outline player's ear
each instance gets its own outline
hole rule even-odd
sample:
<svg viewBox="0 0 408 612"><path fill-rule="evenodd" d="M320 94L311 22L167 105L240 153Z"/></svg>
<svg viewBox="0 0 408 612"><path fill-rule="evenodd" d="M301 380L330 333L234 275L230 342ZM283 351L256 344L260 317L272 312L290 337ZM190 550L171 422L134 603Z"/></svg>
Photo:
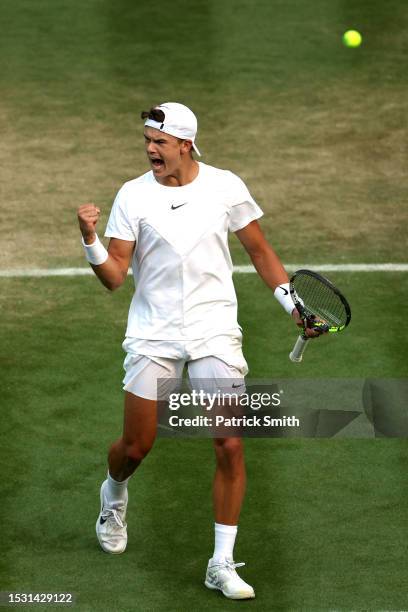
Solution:
<svg viewBox="0 0 408 612"><path fill-rule="evenodd" d="M181 150L182 154L189 154L189 152L191 156L192 146L192 142L188 140L183 140L181 144Z"/></svg>

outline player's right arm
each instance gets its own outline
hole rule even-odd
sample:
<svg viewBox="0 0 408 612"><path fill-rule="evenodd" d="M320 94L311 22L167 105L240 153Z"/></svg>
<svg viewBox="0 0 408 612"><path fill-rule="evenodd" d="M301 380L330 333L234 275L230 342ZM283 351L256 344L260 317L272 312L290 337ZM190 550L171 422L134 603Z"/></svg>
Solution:
<svg viewBox="0 0 408 612"><path fill-rule="evenodd" d="M122 285L126 278L135 245L135 241L129 241L115 238L111 238L109 243L106 260L97 265L90 263L95 273L105 287L112 291L116 289ZM96 232L96 227L100 214L100 209L90 202L79 207L78 212L78 218L80 230L82 234L85 248L95 248L99 241ZM103 252L104 248L99 242Z"/></svg>

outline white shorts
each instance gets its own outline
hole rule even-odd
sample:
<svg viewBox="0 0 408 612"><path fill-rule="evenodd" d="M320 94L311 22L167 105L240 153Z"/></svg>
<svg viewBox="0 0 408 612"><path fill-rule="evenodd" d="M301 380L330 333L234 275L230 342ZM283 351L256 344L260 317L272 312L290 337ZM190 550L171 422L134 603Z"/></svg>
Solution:
<svg viewBox="0 0 408 612"><path fill-rule="evenodd" d="M180 388L184 366L187 365L189 382L192 389L215 393L220 390L226 393L242 394L245 390L244 376L248 371L248 367L243 355L240 336L218 336L210 340L198 340L182 342L168 341L151 341L128 339L122 344L125 350L131 348L133 352L128 352L124 362L125 376L123 381L124 389L140 397L153 400L162 399ZM138 349L142 353L133 353Z"/></svg>

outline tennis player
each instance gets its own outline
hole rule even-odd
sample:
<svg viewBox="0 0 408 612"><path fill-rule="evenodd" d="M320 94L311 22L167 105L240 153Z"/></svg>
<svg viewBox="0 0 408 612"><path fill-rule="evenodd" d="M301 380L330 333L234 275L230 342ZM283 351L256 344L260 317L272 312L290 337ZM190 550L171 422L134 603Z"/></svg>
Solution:
<svg viewBox="0 0 408 612"><path fill-rule="evenodd" d="M113 554L123 553L127 544L126 512L129 479L151 449L155 439L157 424L157 379L168 381L168 391L181 374L186 363L190 379L228 379L243 382L248 369L242 350L242 333L237 321L237 301L232 279L232 264L228 246L228 232L234 232L248 253L258 273L298 325L302 323L289 295L288 277L280 260L266 240L257 221L263 214L242 180L233 173L197 161L192 154L201 155L196 145L197 119L190 109L180 103L164 103L144 113L144 140L150 170L138 178L125 183L116 196L104 235L110 239L107 251L95 232L101 210L94 204L85 204L78 209L78 216L86 257L101 282L110 290L115 290L125 281L130 263L133 271L136 287L130 307L127 329L123 347L126 352L124 386L124 434L110 446L108 458L109 471L100 491L101 508L95 528L102 550ZM214 439L216 466L213 493L215 520L215 547L207 568L205 584L208 588L221 590L228 599L255 598L254 589L237 575L233 552L246 480L242 439L233 438ZM310 330L309 335L318 335Z"/></svg>

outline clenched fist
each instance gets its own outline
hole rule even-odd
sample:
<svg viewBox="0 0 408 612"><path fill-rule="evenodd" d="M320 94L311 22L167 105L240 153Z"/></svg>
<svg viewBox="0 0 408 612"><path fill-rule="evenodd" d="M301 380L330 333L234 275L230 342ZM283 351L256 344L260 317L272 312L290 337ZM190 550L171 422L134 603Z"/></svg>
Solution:
<svg viewBox="0 0 408 612"><path fill-rule="evenodd" d="M77 213L80 229L86 244L91 244L95 239L96 227L100 214L100 209L92 203L88 203L80 206Z"/></svg>
<svg viewBox="0 0 408 612"><path fill-rule="evenodd" d="M314 327L310 323L305 327L302 319L298 311L295 307L292 313L292 317L298 327L304 328L304 333L308 339L318 337L324 333L328 333L324 328ZM323 321L316 319L316 321L323 323Z"/></svg>

